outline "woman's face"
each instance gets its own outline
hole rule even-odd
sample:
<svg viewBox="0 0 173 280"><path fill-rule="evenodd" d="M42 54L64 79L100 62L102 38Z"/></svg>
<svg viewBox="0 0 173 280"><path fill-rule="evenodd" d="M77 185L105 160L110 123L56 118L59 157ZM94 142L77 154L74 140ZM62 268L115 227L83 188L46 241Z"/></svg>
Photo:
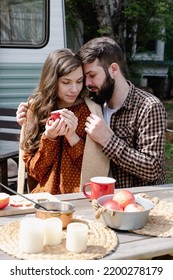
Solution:
<svg viewBox="0 0 173 280"><path fill-rule="evenodd" d="M69 107L73 105L81 91L83 86L83 77L84 79L82 67L78 67L77 69L68 74L63 76L58 79L58 93L57 91L58 99L58 104L60 108Z"/></svg>

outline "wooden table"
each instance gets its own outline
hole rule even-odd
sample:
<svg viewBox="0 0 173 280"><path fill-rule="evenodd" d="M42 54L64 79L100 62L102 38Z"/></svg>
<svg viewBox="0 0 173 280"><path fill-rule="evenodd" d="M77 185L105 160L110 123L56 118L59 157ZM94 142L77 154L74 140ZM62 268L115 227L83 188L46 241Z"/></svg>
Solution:
<svg viewBox="0 0 173 280"><path fill-rule="evenodd" d="M137 259L150 259L154 257L160 256L173 253L173 238L161 238L139 235L125 231L116 231L119 240L119 244L116 250L111 254L103 258L105 259L122 260ZM58 199L71 202L75 207L75 214L81 216L86 219L95 220L94 212L90 201L84 197L83 193L77 193L79 194L74 194L58 195L57 197ZM169 185L164 185L145 187L132 188L131 191L136 194L141 192L145 192L151 197L157 196L161 199L171 202L173 202L173 184L167 184ZM15 215L17 216L0 217L0 226L10 222L23 217L23 215ZM9 259L16 259L13 257L8 255L1 251L0 252L0 260Z"/></svg>
<svg viewBox="0 0 173 280"><path fill-rule="evenodd" d="M18 156L19 152L19 142L9 141L0 140L0 182L4 184L4 185L8 185L8 165L7 161L8 159L13 157ZM1 187L0 186L0 191L4 192L5 191L1 189Z"/></svg>

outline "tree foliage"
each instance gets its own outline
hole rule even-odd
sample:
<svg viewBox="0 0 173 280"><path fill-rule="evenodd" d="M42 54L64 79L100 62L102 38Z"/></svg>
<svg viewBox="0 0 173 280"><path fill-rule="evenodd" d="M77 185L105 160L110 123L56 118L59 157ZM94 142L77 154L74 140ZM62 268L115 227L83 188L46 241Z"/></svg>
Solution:
<svg viewBox="0 0 173 280"><path fill-rule="evenodd" d="M117 40L123 49L126 59L129 60L133 57L134 46L136 46L136 51L139 52L146 51L154 41L156 39L166 40L169 39L173 39L173 0L153 0L155 1L147 0L87 0L83 1L79 0L65 0L66 6L66 15L71 24L75 26L78 24L78 19L82 20L84 27L84 42L96 36L103 35L109 36Z"/></svg>
<svg viewBox="0 0 173 280"><path fill-rule="evenodd" d="M77 0L65 0L65 10L66 20L69 24L73 30L78 30L80 34L82 32L83 32L82 36L83 36L84 43L85 42L94 37L99 35L97 31L99 27L98 26L96 13L95 9L93 5L93 0L83 0L85 1ZM81 30L80 21L82 21L83 25L83 30Z"/></svg>

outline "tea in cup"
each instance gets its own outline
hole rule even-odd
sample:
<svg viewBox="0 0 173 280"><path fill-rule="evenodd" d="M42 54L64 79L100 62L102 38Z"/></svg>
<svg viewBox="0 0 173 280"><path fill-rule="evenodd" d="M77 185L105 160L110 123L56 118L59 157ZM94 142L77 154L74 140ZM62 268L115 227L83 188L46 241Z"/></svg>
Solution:
<svg viewBox="0 0 173 280"><path fill-rule="evenodd" d="M84 184L83 188L83 192L86 197L92 200L95 199L96 199L102 196L110 194L114 194L115 184L116 180L115 179L110 177L105 177L100 176L96 177L92 177L88 183ZM91 189L89 194L87 188Z"/></svg>

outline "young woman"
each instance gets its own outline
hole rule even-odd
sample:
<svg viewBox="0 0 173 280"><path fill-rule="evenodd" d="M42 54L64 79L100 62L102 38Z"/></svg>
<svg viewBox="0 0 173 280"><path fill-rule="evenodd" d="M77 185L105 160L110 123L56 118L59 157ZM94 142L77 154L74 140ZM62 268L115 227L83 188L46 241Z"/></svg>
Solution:
<svg viewBox="0 0 173 280"><path fill-rule="evenodd" d="M49 192L53 194L79 192L81 186L85 181L90 179L91 174L92 164L96 165L93 157L86 160L87 153L85 151L86 136L85 127L86 118L88 117L93 109L89 109L90 105L94 108L95 113L101 114L100 110L100 106L88 99L89 105L86 104L87 100L80 95L83 87L83 73L81 59L69 49L63 49L61 50L56 50L50 54L44 63L40 80L37 88L33 94L29 99L29 105L24 132L24 139L21 146L24 151L23 158L26 164L27 171L30 179L29 182L34 181L34 187L29 191L36 192ZM48 120L51 112L58 109L61 117L51 124ZM108 162L105 156L107 169L104 167L98 170L94 169L94 176L102 175L103 176L108 174ZM100 150L99 162L104 156L99 145L93 143L94 147L93 152ZM85 179L81 184L81 171L87 172L87 167L89 171L88 176L82 175ZM91 169L89 170L89 164L91 164Z"/></svg>

